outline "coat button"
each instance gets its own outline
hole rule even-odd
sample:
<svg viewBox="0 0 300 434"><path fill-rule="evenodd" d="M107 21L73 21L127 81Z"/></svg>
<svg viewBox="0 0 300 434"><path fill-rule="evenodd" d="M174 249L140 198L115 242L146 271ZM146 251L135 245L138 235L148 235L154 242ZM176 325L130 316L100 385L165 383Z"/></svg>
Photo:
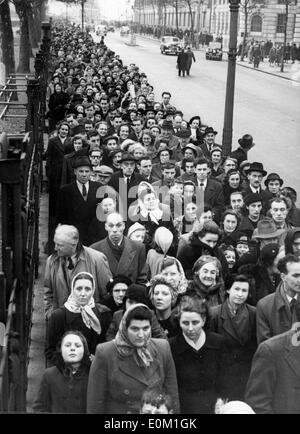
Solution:
<svg viewBox="0 0 300 434"><path fill-rule="evenodd" d="M125 389L124 392L125 395L129 395L130 393L131 392L127 389Z"/></svg>

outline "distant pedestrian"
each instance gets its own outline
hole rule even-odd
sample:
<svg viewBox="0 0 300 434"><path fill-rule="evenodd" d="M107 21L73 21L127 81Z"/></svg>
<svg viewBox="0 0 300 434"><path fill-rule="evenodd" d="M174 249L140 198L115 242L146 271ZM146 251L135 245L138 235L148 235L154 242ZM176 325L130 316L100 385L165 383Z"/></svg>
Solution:
<svg viewBox="0 0 300 434"><path fill-rule="evenodd" d="M258 68L261 59L262 53L260 46L258 44L256 45L255 46L253 52L253 64L254 68Z"/></svg>
<svg viewBox="0 0 300 434"><path fill-rule="evenodd" d="M187 47L187 57L188 55L187 64L187 75L190 75L190 70L192 65L192 61L196 62L195 56L190 47Z"/></svg>
<svg viewBox="0 0 300 434"><path fill-rule="evenodd" d="M183 78L184 77L187 70L188 62L188 54L184 51L183 47L182 49L179 53L177 58L177 62L178 76L180 77L182 72L182 74Z"/></svg>

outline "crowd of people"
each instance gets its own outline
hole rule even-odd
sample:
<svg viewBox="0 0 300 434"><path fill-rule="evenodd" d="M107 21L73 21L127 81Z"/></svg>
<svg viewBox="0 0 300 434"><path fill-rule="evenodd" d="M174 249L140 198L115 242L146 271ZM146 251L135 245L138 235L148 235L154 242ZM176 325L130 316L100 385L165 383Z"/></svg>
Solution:
<svg viewBox="0 0 300 434"><path fill-rule="evenodd" d="M214 128L204 124L199 113L188 120L180 109L173 106L171 93L167 90L158 97L146 74L135 64L124 65L121 58L102 42L96 45L89 34L74 26L57 26L53 28L48 96L49 144L45 155L49 197L49 229L48 256L45 273L46 367L34 407L35 412L100 413L191 413L195 414L236 412L263 413L300 413L298 391L300 386L298 330L292 328L300 319L300 210L296 207L297 193L278 173L267 173L261 162L252 161L248 155L255 144L252 135L245 133L231 154L225 156Z"/></svg>

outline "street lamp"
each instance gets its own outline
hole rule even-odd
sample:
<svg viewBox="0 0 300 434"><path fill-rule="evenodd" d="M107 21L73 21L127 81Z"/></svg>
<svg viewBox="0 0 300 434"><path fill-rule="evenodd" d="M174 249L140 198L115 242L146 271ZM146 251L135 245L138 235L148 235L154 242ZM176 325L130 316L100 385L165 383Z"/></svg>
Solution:
<svg viewBox="0 0 300 434"><path fill-rule="evenodd" d="M230 16L230 32L229 43L228 58L227 81L226 88L225 107L224 122L223 133L223 137L222 142L224 155L229 155L231 151L232 141L232 133L233 115L234 101L235 79L237 48L238 15L239 11L240 4L240 0L229 0Z"/></svg>

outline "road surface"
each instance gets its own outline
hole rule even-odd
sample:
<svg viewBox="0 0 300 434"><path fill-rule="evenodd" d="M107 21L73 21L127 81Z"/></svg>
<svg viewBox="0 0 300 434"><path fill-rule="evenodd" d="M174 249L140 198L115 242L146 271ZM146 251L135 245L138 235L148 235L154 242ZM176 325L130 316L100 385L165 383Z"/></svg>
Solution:
<svg viewBox="0 0 300 434"><path fill-rule="evenodd" d="M300 84L249 69L237 66L233 134L233 149L237 148L237 139L248 133L254 137L256 145L249 153L249 160L254 161L262 161L268 172L278 172L284 180L286 186L293 186L300 193ZM154 87L156 100L160 100L161 92L168 89L172 94L171 103L184 112L185 120L198 113L201 117L202 122L214 127L218 132L216 139L217 143L222 143L222 133L224 116L225 96L227 72L227 61L206 61L204 51L195 51L196 61L192 66L190 77L178 77L176 67L176 57L160 55L159 42L137 37L137 46L129 46L124 43L129 42L130 38L121 38L117 32L113 34L109 33L105 41L110 48L120 55L123 60L124 64L135 63L147 74L149 81Z"/></svg>

